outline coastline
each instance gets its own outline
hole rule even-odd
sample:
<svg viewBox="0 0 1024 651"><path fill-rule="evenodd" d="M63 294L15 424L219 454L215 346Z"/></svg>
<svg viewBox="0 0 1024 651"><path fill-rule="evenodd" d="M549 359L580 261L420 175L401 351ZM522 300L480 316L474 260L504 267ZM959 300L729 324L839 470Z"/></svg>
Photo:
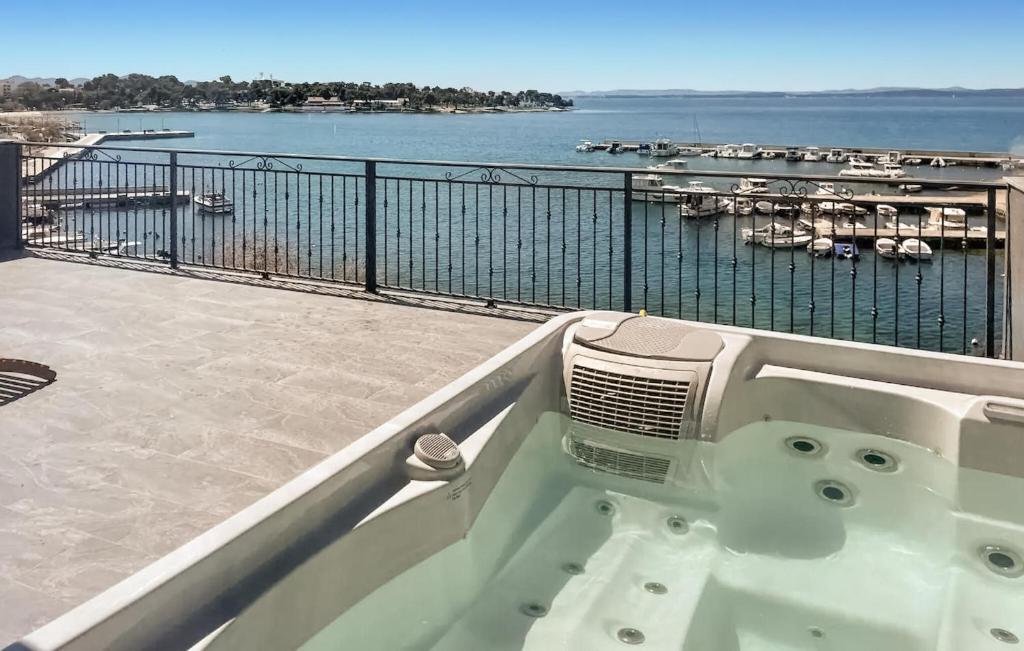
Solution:
<svg viewBox="0 0 1024 651"><path fill-rule="evenodd" d="M285 113L314 115L319 114L346 115L375 114L451 115L525 113L559 113L572 111L572 107L471 107L460 108L444 107L432 107L427 109L377 110L346 110L314 109L298 107L248 107L242 106L211 109L158 109L154 110L80 109L7 111L0 112L0 119L35 118L58 118L67 114L126 115L146 115L170 113Z"/></svg>

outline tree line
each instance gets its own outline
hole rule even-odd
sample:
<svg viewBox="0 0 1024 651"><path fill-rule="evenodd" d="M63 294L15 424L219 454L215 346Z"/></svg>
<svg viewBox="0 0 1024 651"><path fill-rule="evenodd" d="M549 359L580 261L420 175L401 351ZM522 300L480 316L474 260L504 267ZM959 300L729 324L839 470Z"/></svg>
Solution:
<svg viewBox="0 0 1024 651"><path fill-rule="evenodd" d="M3 109L57 110L71 107L103 110L148 105L155 105L167 108L190 109L206 103L223 106L262 104L278 107L301 105L310 97L337 98L343 102L406 99L409 109L428 109L434 107L510 107L533 106L565 107L572 106L572 99L563 99L560 95L530 90L514 92L506 91L478 91L468 88L445 88L438 86L420 86L410 83L388 83L380 85L367 82L308 82L288 84L273 80L234 81L230 76L223 76L213 81L185 83L172 76L153 77L141 74L118 75L104 74L75 87L66 79L59 77L51 88L32 82L21 83L3 102Z"/></svg>

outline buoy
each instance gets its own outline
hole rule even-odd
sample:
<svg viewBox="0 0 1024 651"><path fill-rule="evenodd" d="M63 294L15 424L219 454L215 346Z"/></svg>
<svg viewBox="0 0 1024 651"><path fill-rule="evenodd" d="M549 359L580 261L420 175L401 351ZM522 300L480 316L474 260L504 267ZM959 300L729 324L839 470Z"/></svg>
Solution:
<svg viewBox="0 0 1024 651"><path fill-rule="evenodd" d="M979 344L980 343L978 339L976 338L972 338L971 341L971 346L973 347L977 347Z"/></svg>

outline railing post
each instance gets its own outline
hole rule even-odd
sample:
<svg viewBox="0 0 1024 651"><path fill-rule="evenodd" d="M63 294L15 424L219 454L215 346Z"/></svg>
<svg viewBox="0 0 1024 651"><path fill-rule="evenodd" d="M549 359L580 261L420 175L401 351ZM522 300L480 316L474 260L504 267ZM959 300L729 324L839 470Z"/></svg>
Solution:
<svg viewBox="0 0 1024 651"><path fill-rule="evenodd" d="M376 163L372 161L366 161L365 167L365 290L375 294L377 290L376 247L376 236L377 232L376 221L377 208L376 203Z"/></svg>
<svg viewBox="0 0 1024 651"><path fill-rule="evenodd" d="M624 175L624 184L623 188L624 200L623 247L623 311L632 312L632 184L632 173L627 171Z"/></svg>
<svg viewBox="0 0 1024 651"><path fill-rule="evenodd" d="M12 141L0 142L0 252L23 248L21 238L22 228L21 211L22 159L22 147L19 143Z"/></svg>
<svg viewBox="0 0 1024 651"><path fill-rule="evenodd" d="M172 151L169 155L170 190L170 220L169 229L170 245L168 253L169 257L170 267L175 270L178 266L178 238L177 215L177 153Z"/></svg>
<svg viewBox="0 0 1024 651"><path fill-rule="evenodd" d="M986 255L986 275L987 279L986 294L986 329L985 356L989 358L995 357L995 251L996 240L995 236L997 203L996 202L996 188L988 188Z"/></svg>
<svg viewBox="0 0 1024 651"><path fill-rule="evenodd" d="M1024 300L1018 306L1014 301L1014 283L1024 277L1024 234L1019 227L1015 227L1016 219L1024 217L1024 178L1016 177L1003 178L1007 186L1007 197L1006 228L1004 246L1005 277L1004 294L1003 358L1018 361L1024 360Z"/></svg>

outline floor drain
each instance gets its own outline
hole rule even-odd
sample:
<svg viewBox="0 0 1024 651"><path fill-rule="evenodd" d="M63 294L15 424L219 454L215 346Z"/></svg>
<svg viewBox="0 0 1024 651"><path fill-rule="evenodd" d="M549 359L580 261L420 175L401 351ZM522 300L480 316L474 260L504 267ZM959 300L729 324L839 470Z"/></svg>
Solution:
<svg viewBox="0 0 1024 651"><path fill-rule="evenodd" d="M640 630L633 628L627 627L620 629L617 633L617 638L623 643L631 645L637 645L641 644L646 640L644 635Z"/></svg>
<svg viewBox="0 0 1024 651"><path fill-rule="evenodd" d="M667 587L663 584L659 582L648 582L644 584L644 588L647 592L658 595L662 595L667 593Z"/></svg>
<svg viewBox="0 0 1024 651"><path fill-rule="evenodd" d="M995 545L988 545L981 548L980 553L982 560L990 570L1005 577L1014 578L1020 577L1024 572L1024 563L1018 553L1010 549Z"/></svg>
<svg viewBox="0 0 1024 651"><path fill-rule="evenodd" d="M1019 642L1019 638L1014 634L1006 629L998 628L992 628L989 633L998 641L1010 644L1016 644Z"/></svg>
<svg viewBox="0 0 1024 651"><path fill-rule="evenodd" d="M794 436L786 439L785 442L787 449L801 456L813 457L822 454L826 448L818 441L812 438L799 436Z"/></svg>
<svg viewBox="0 0 1024 651"><path fill-rule="evenodd" d="M856 458L868 469L880 472L893 472L898 468L898 463L892 455L878 450L870 449L861 449L856 454Z"/></svg>
<svg viewBox="0 0 1024 651"><path fill-rule="evenodd" d="M545 616L548 611L547 607L541 604L534 602L526 603L520 606L520 612L530 617L539 618Z"/></svg>
<svg viewBox="0 0 1024 651"><path fill-rule="evenodd" d="M571 575L582 575L585 571L584 567L580 563L570 562L566 563L562 566L563 571Z"/></svg>
<svg viewBox="0 0 1024 651"><path fill-rule="evenodd" d="M679 516L670 516L666 522L669 530L677 534L683 534L688 532L688 524L686 520Z"/></svg>
<svg viewBox="0 0 1024 651"><path fill-rule="evenodd" d="M598 513L608 516L613 515L615 511L615 507L610 501L604 500L600 500L596 502L595 507Z"/></svg>
<svg viewBox="0 0 1024 651"><path fill-rule="evenodd" d="M853 491L843 483L833 480L823 480L815 483L815 492L823 499L828 502L841 506L851 506L854 502Z"/></svg>

